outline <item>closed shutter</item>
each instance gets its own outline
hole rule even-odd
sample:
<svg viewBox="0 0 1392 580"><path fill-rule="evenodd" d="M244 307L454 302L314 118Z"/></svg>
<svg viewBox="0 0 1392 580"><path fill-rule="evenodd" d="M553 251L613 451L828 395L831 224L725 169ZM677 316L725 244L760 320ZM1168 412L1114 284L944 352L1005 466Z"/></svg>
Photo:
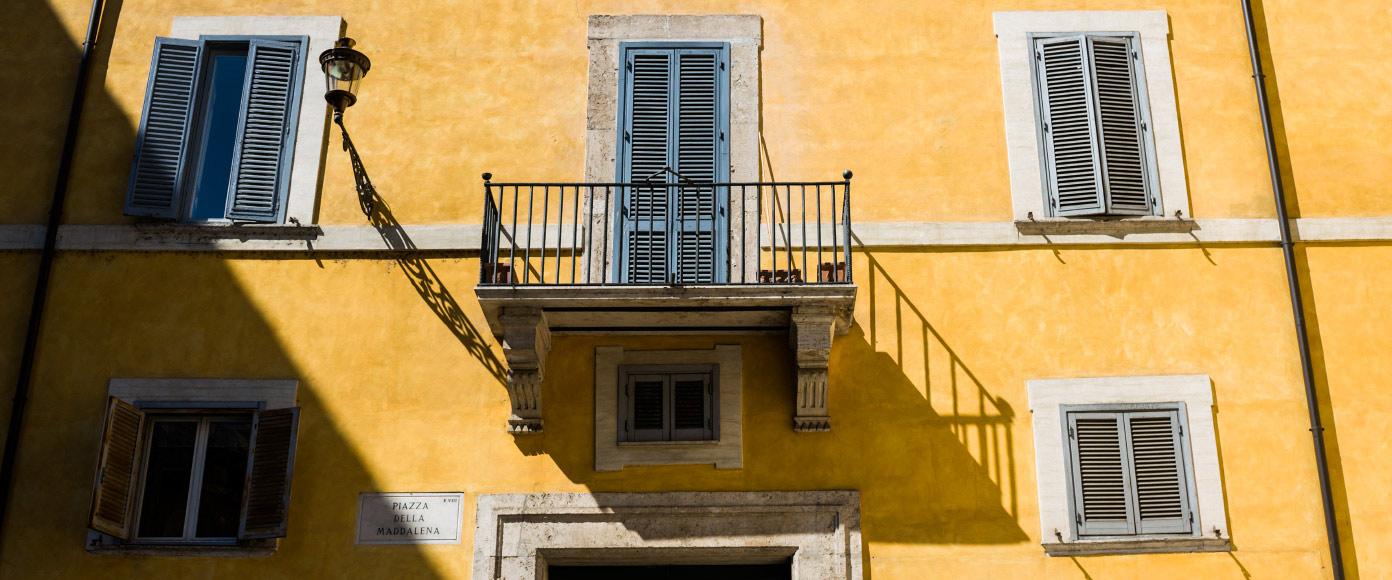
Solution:
<svg viewBox="0 0 1392 580"><path fill-rule="evenodd" d="M249 47L246 83L239 121L228 196L228 219L258 222L277 222L282 212L290 174L294 127L297 111L300 52L298 44L260 40L252 40Z"/></svg>
<svg viewBox="0 0 1392 580"><path fill-rule="evenodd" d="M115 397L109 397L101 449L90 514L89 528L122 539L127 539L134 516L134 494L138 479L137 474L144 429L144 413L135 407Z"/></svg>
<svg viewBox="0 0 1392 580"><path fill-rule="evenodd" d="M1166 533L1186 533L1190 531L1187 480L1182 459L1178 413L1173 411L1128 413L1127 417L1134 474L1138 525L1138 534Z"/></svg>
<svg viewBox="0 0 1392 580"><path fill-rule="evenodd" d="M1114 412L1070 412L1068 422L1075 516L1079 536L1154 534L1191 534L1194 526L1190 502L1190 480L1184 458L1183 432L1179 410Z"/></svg>
<svg viewBox="0 0 1392 580"><path fill-rule="evenodd" d="M145 101L137 137L124 211L126 215L172 219L178 216L188 157L189 136L193 122L200 58L203 44L199 41L167 38L156 38L150 70Z"/></svg>
<svg viewBox="0 0 1392 580"><path fill-rule="evenodd" d="M291 484L300 409L295 407L259 412L253 421L246 482L238 537L242 539L282 537L286 535Z"/></svg>
<svg viewBox="0 0 1392 580"><path fill-rule="evenodd" d="M1069 422L1070 438L1074 458L1073 471L1075 519L1079 535L1121 535L1135 533L1130 518L1129 494L1130 482L1127 474L1124 442L1122 438L1121 417L1118 413L1071 413Z"/></svg>
<svg viewBox="0 0 1392 580"><path fill-rule="evenodd" d="M620 144L619 182L643 183L649 177L661 187L633 186L625 197L623 213L621 280L631 283L710 283L724 280L726 212L724 200L729 194L707 185L728 180L728 51L723 48L635 48L625 50L622 87L623 122ZM662 171L669 167L687 177L694 185Z"/></svg>
<svg viewBox="0 0 1392 580"><path fill-rule="evenodd" d="M1042 38L1036 41L1037 97L1043 134L1043 155L1050 208L1054 216L1125 215L1150 215L1159 207L1143 104L1141 73L1134 37L1079 35Z"/></svg>
<svg viewBox="0 0 1392 580"><path fill-rule="evenodd" d="M654 187L635 186L628 189L622 212L624 227L623 244L623 281L631 283L666 283L670 264L669 245L670 197L663 169L672 165L670 158L671 124L673 107L671 90L673 55L669 50L633 50L628 53L625 66L627 96L623 132L624 159L619 182L642 183L650 177Z"/></svg>
<svg viewBox="0 0 1392 580"><path fill-rule="evenodd" d="M666 419L667 397L669 377L662 375L629 375L627 389L627 408L626 429L629 441L659 441L667 439Z"/></svg>
<svg viewBox="0 0 1392 580"><path fill-rule="evenodd" d="M676 170L698 185L725 181L720 170L721 150L726 140L722 125L721 73L724 66L721 52L713 50L676 50L678 80L674 90L677 106L676 135L675 144ZM723 268L717 269L717 258L723 263L723 245L717 225L724 219L724 204L719 202L715 187L685 185L685 181L673 180L681 184L675 190L675 204L677 211L673 228L677 235L674 282L684 284L723 282Z"/></svg>
<svg viewBox="0 0 1392 580"><path fill-rule="evenodd" d="M672 440L714 440L711 409L712 397L712 387L711 376L706 374L680 374L672 376L672 413Z"/></svg>

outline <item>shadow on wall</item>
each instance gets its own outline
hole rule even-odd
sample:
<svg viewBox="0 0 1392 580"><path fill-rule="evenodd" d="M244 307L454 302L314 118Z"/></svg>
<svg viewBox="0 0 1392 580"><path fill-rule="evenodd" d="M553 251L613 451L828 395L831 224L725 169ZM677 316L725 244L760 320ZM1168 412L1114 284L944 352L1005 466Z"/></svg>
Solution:
<svg viewBox="0 0 1392 580"><path fill-rule="evenodd" d="M1312 365L1324 432L1325 445L1331 488L1339 531L1346 577L1351 580L1360 578L1356 545L1351 528L1351 518L1338 430L1335 423L1316 300L1311 282L1311 273L1305 244L1295 246L1295 264L1299 277ZM1267 96L1276 153L1281 164L1279 176L1285 192L1287 210L1290 218L1300 218L1299 192L1289 149L1277 72L1273 59L1264 0L1250 0L1261 64L1266 80Z"/></svg>
<svg viewBox="0 0 1392 580"><path fill-rule="evenodd" d="M339 120L343 149L350 154L360 207L389 248L401 251L394 259L418 294L473 358L485 367L499 384L506 384L506 367L488 345L488 341L464 312L452 293L417 249L416 245L393 214L389 206L376 190L346 130Z"/></svg>
<svg viewBox="0 0 1392 580"><path fill-rule="evenodd" d="M862 300L868 300L871 314L834 342L831 365L833 430L828 433L794 433L791 428L795 369L786 336L617 337L567 336L554 338L543 391L546 432L515 438L523 453L547 453L570 480L596 492L856 489L861 492L862 532L864 542L919 544L999 544L1025 542L1029 538L1020 526L1013 424L1016 412L1002 399L993 395L872 254L865 254L868 267L861 276ZM743 468L720 471L709 465L628 467L616 472L594 471L594 347L619 344L628 349L704 348L737 342L743 348Z"/></svg>
<svg viewBox="0 0 1392 580"><path fill-rule="evenodd" d="M247 295L229 263L216 254L64 252L58 255L19 455L11 508L0 537L0 578L116 578L181 577L186 578L441 577L429 558L416 547L395 546L388 553L353 549L358 492L380 489L362 457L329 415L322 386L307 378L279 339L288 329L271 327L261 307ZM298 404L302 409L287 538L281 539L276 555L265 558L213 558L91 557L84 552L88 508L110 377L169 378L299 378ZM22 58L0 62L0 77L34 79L28 90L62 102L63 107L3 108L0 127L12 128L5 143L37 143L20 159L47 167L44 204L56 167L73 76L46 72L76 70L80 47L44 0L20 0L0 23L0 38L27 43ZM102 206L120 208L135 137L134 118L103 91L112 40L123 3L107 1L74 165L87 171L82 196L109 197ZM257 271L291 288L323 276L308 254L295 259L273 260ZM22 318L7 318L7 325L23 326Z"/></svg>

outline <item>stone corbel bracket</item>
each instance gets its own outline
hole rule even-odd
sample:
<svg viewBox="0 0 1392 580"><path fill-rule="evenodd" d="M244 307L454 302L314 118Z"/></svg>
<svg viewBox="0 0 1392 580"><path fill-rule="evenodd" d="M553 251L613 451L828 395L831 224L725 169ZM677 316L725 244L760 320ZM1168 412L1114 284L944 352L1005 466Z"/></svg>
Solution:
<svg viewBox="0 0 1392 580"><path fill-rule="evenodd" d="M510 307L503 310L498 317L502 330L502 347L509 369L507 375L507 386L511 404L511 415L508 420L508 431L515 434L538 433L542 431L541 403L541 385L544 375L545 363L551 344L551 337L545 314L541 309L525 307Z"/></svg>
<svg viewBox="0 0 1392 580"><path fill-rule="evenodd" d="M828 395L828 369L832 340L836 333L838 316L832 309L823 307L796 307L791 314L790 340L797 366L797 395L793 427L796 432L830 432L830 420L827 403Z"/></svg>

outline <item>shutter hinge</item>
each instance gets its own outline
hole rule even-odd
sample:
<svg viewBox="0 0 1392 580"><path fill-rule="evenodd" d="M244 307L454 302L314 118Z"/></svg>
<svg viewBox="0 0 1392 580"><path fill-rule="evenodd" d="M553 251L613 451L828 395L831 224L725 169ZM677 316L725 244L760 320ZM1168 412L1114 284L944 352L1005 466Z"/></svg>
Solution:
<svg viewBox="0 0 1392 580"><path fill-rule="evenodd" d="M1042 61L1042 52L1040 51L1036 51L1036 60L1038 60Z"/></svg>
<svg viewBox="0 0 1392 580"><path fill-rule="evenodd" d="M1071 425L1068 429L1068 434L1070 439L1071 439L1075 438L1074 431L1073 427Z"/></svg>
<svg viewBox="0 0 1392 580"><path fill-rule="evenodd" d="M1080 527L1081 527L1081 517L1080 513L1075 513L1075 524Z"/></svg>
<svg viewBox="0 0 1392 580"><path fill-rule="evenodd" d="M1139 59L1139 52L1137 51L1133 51L1132 50L1131 55L1133 59Z"/></svg>
<svg viewBox="0 0 1392 580"><path fill-rule="evenodd" d="M1140 126L1143 131L1148 130L1148 124L1144 121L1140 122Z"/></svg>
<svg viewBox="0 0 1392 580"><path fill-rule="evenodd" d="M1184 435L1183 425L1178 425L1178 435L1181 437L1185 436Z"/></svg>
<svg viewBox="0 0 1392 580"><path fill-rule="evenodd" d="M1043 126L1043 130L1046 134L1050 132L1050 127L1049 123L1044 123Z"/></svg>

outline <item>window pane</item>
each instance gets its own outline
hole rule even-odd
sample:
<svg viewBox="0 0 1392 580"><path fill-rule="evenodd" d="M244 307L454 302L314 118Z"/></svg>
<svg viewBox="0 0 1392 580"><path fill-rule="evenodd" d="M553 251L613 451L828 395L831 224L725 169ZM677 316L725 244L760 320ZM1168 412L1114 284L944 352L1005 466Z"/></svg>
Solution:
<svg viewBox="0 0 1392 580"><path fill-rule="evenodd" d="M237 533L247 465L251 426L251 421L221 421L211 423L208 438L200 495L195 536L202 538L224 538L235 537Z"/></svg>
<svg viewBox="0 0 1392 580"><path fill-rule="evenodd" d="M197 423L190 421L158 421L153 424L149 454L145 479L138 537L182 537L193 461L195 439L197 435Z"/></svg>
<svg viewBox="0 0 1392 580"><path fill-rule="evenodd" d="M217 54L212 59L212 66L206 102L204 103L205 125L196 183L190 209L190 218L195 220L222 219L225 213L231 166L247 65L247 54L243 51L239 54Z"/></svg>

